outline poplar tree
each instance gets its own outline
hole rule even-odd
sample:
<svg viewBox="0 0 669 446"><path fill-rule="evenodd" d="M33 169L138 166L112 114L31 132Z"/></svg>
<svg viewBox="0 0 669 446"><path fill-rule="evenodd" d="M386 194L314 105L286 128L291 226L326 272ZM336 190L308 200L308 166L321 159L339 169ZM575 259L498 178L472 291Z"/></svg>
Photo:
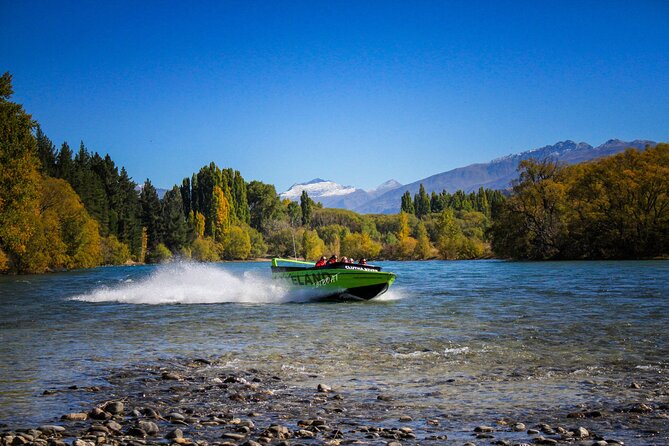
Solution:
<svg viewBox="0 0 669 446"><path fill-rule="evenodd" d="M401 203L401 211L406 213L413 214L415 213L415 210L411 194L407 189L402 196Z"/></svg>
<svg viewBox="0 0 669 446"><path fill-rule="evenodd" d="M311 223L313 208L313 200L310 199L306 190L303 190L301 196L300 201L300 205L302 212L302 225L307 226Z"/></svg>

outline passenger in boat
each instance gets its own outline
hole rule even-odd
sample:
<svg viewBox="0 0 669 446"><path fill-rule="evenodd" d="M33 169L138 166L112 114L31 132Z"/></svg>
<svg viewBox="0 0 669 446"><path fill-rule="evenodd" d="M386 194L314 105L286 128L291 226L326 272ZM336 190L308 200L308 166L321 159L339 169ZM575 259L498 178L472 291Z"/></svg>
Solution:
<svg viewBox="0 0 669 446"><path fill-rule="evenodd" d="M332 255L327 262L328 265L330 265L334 264L338 262L338 258L337 255Z"/></svg>
<svg viewBox="0 0 669 446"><path fill-rule="evenodd" d="M352 258L347 258L347 259L346 263L353 264L354 262Z"/></svg>
<svg viewBox="0 0 669 446"><path fill-rule="evenodd" d="M349 259L345 256L344 256L341 261L343 263L348 263L349 261Z"/></svg>
<svg viewBox="0 0 669 446"><path fill-rule="evenodd" d="M315 267L318 268L325 266L327 262L327 260L325 256L323 256L316 262Z"/></svg>
<svg viewBox="0 0 669 446"><path fill-rule="evenodd" d="M361 265L367 265L367 262L365 258L363 258L359 260L358 264Z"/></svg>

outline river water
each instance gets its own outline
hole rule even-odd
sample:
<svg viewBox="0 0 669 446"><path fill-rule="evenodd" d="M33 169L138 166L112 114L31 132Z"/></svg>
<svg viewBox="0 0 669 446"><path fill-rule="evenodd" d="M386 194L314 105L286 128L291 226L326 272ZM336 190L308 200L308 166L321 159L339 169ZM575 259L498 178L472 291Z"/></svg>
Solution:
<svg viewBox="0 0 669 446"><path fill-rule="evenodd" d="M379 262L384 269L398 274L390 292L369 302L324 303L295 295L271 282L268 263L174 264L159 266L109 267L36 276L0 277L0 422L13 426L48 422L85 404L89 394L72 392L43 397L43 390L105 385L105 376L118 368L170 358L216 357L225 360L230 368L256 368L288 374L296 384L310 386L323 382L364 399L370 389L391 394L402 403L402 411L427 417L440 416L454 427L489 422L506 417L521 420L551 420L573 411L588 409L606 410L641 401L669 402L669 261L579 262L430 261L424 262ZM637 433L632 426L620 423L611 427L611 434L632 440Z"/></svg>

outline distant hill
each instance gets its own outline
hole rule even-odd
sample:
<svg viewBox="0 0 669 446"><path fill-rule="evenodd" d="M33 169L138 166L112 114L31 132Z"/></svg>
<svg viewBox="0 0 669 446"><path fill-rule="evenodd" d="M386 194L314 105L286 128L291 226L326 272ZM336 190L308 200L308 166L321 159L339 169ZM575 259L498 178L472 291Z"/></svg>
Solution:
<svg viewBox="0 0 669 446"><path fill-rule="evenodd" d="M474 164L437 174L400 187L395 188L357 206L348 208L360 213L395 213L399 212L402 194L408 190L412 195L418 192L421 183L428 193L445 190L452 193L458 190L469 192L481 187L495 189L505 189L509 187L512 180L518 177L517 167L520 161L531 158L542 159L549 157L564 163L572 164L607 156L621 152L626 148L631 147L644 150L647 145L654 146L656 142L645 140L636 140L627 142L616 139L612 139L599 146L595 147L583 142L577 143L569 140L516 154L513 154L493 160L487 163Z"/></svg>
<svg viewBox="0 0 669 446"><path fill-rule="evenodd" d="M160 188L156 188L156 193L157 191L158 198L162 200L162 199L168 190L166 189ZM139 193L141 193L143 186L143 182L142 184L138 184L135 188L135 190Z"/></svg>
<svg viewBox="0 0 669 446"><path fill-rule="evenodd" d="M305 183L298 183L293 185L286 191L280 194L281 199L288 199L299 202L302 192L306 191L310 198L317 202L321 202L326 207L335 208L352 209L361 205L381 195L401 186L401 184L394 180L390 180L385 182L374 189L366 191L352 186L344 186L333 181L317 178Z"/></svg>

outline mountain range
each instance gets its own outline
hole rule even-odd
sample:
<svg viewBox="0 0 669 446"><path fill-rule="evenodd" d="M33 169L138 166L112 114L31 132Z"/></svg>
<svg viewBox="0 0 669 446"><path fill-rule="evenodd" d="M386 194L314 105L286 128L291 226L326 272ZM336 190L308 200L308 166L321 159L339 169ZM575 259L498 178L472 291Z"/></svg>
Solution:
<svg viewBox="0 0 669 446"><path fill-rule="evenodd" d="M445 190L451 193L460 190L471 192L481 187L493 189L509 189L512 180L518 177L517 167L520 161L531 158L539 159L552 158L562 163L573 164L619 153L630 147L642 150L649 146L654 146L657 142L646 140L623 141L616 139L612 139L596 147L584 142L577 143L570 140L498 158L486 163L477 163L443 172L403 185L392 179L371 190L367 191L351 186L343 186L335 182L317 178L306 183L295 184L287 191L281 194L281 198L287 198L298 201L304 189L313 200L319 201L326 207L350 209L360 213L399 213L401 197L407 189L412 195L418 192L421 183L428 193Z"/></svg>
<svg viewBox="0 0 669 446"><path fill-rule="evenodd" d="M281 199L290 199L294 201L299 201L303 190L315 201L322 203L324 207L349 209L354 209L392 190L402 186L400 183L394 180L389 180L371 190L365 190L351 186L344 186L333 181L317 178L305 183L298 183L291 186L287 191L280 194Z"/></svg>

